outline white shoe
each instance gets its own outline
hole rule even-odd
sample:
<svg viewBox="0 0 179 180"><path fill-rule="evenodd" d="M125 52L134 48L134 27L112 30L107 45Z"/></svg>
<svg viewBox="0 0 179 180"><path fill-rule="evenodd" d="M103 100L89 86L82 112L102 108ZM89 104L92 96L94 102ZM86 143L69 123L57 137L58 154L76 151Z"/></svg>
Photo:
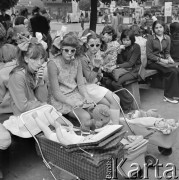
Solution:
<svg viewBox="0 0 179 180"><path fill-rule="evenodd" d="M179 101L174 99L168 98L164 96L164 99L162 99L166 102L171 102L169 103L177 104L178 102Z"/></svg>

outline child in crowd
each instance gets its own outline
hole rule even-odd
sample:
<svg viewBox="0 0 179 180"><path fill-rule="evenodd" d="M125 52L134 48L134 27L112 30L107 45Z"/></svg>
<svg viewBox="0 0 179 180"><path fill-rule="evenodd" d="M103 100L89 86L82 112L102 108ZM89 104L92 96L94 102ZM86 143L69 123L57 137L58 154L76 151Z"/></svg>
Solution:
<svg viewBox="0 0 179 180"><path fill-rule="evenodd" d="M105 88L101 86L97 85L97 84L102 76L101 68L103 64L103 60L100 53L100 47L101 45L100 36L91 31L87 35L87 39L85 45L84 43L85 48L84 49L85 51L84 56L81 57L82 67L84 76L86 79L87 83L86 87L87 91L90 96L95 102L100 104L104 104L110 107L111 117L113 124L119 124L120 119L120 113L119 106L116 101L116 99L119 103L119 99L118 96L112 94L112 92ZM85 36L85 34L82 35ZM114 95L115 99L113 97Z"/></svg>
<svg viewBox="0 0 179 180"><path fill-rule="evenodd" d="M46 89L46 84L44 84L43 75L44 71L44 67L42 66L45 61L46 56L46 52L42 45L43 44L38 43L37 39L33 38L29 39L25 38L23 43L22 41L18 46L18 66L14 68L10 74L8 85L11 97L11 105L14 115L18 115L22 113L30 110L40 106L44 104L43 100L39 97L36 95L40 92L43 96L47 96L48 95L41 93L43 92L47 92Z"/></svg>
<svg viewBox="0 0 179 180"><path fill-rule="evenodd" d="M58 46L60 48L60 52L51 60L48 63L48 71L49 85L50 103L59 111L63 114L68 114L74 118L73 108L76 114L79 118L82 124L83 125L90 121L91 117L86 108L94 105L94 103L87 93L84 81L81 62L79 58L79 41L77 37L72 33L67 33L59 43Z"/></svg>

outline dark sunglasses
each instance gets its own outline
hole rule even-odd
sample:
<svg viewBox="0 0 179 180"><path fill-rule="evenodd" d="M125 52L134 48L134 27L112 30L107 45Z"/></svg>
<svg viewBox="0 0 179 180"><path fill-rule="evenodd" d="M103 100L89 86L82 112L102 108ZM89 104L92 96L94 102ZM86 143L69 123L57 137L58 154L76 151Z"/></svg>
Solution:
<svg viewBox="0 0 179 180"><path fill-rule="evenodd" d="M67 53L69 53L69 52L73 54L76 52L76 49L70 49L72 50L68 49L61 49L63 50Z"/></svg>
<svg viewBox="0 0 179 180"><path fill-rule="evenodd" d="M91 44L88 46L93 47L95 46L98 47L102 44Z"/></svg>

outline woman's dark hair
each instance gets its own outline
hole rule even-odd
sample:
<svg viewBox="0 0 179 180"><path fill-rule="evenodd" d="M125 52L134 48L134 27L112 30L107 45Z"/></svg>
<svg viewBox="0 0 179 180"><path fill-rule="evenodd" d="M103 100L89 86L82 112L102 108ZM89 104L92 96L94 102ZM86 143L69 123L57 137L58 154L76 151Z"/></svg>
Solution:
<svg viewBox="0 0 179 180"><path fill-rule="evenodd" d="M179 34L179 23L178 22L174 22L170 24L170 34L172 35Z"/></svg>
<svg viewBox="0 0 179 180"><path fill-rule="evenodd" d="M117 37L117 35L113 27L108 25L104 27L102 31L103 36L105 33L112 34L112 41L115 41Z"/></svg>
<svg viewBox="0 0 179 180"><path fill-rule="evenodd" d="M131 44L132 46L135 42L135 36L133 31L128 29L127 29L123 31L122 30L121 38L120 36L121 43L123 39L129 37L130 41L131 39Z"/></svg>
<svg viewBox="0 0 179 180"><path fill-rule="evenodd" d="M163 27L164 29L165 27L165 26L164 22L160 21L156 20L158 21L155 21L152 25L152 29L155 34L155 28L157 24L161 24Z"/></svg>
<svg viewBox="0 0 179 180"><path fill-rule="evenodd" d="M140 27L136 24L137 25L132 25L130 28L130 30L132 30L135 36L140 36L141 35L141 31L142 31Z"/></svg>

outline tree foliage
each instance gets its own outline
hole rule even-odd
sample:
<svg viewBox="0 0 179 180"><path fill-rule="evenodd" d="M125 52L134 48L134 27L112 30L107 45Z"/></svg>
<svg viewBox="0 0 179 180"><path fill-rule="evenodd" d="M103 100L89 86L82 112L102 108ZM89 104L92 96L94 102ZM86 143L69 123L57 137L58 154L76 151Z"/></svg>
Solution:
<svg viewBox="0 0 179 180"><path fill-rule="evenodd" d="M17 4L19 0L0 0L0 10L7 10L13 7Z"/></svg>
<svg viewBox="0 0 179 180"><path fill-rule="evenodd" d="M79 5L79 9L85 11L89 11L91 7L91 0L80 0Z"/></svg>

